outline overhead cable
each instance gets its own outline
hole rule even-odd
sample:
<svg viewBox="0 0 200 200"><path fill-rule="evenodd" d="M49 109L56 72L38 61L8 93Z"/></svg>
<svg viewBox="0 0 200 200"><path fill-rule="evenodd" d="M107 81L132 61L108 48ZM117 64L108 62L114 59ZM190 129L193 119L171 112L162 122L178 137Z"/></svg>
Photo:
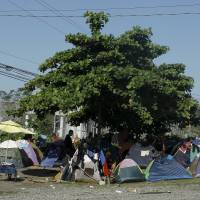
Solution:
<svg viewBox="0 0 200 200"><path fill-rule="evenodd" d="M199 7L200 5L199 3L196 3L192 4L184 4L166 5L162 5L144 6L126 7L117 7L99 8L86 8L68 9L56 9L57 11L66 12L86 11L89 10L105 11L114 10L128 10L143 9L147 9L164 8L170 8L187 7ZM24 9L24 11L39 12L49 12L49 8L48 10L44 9ZM17 12L22 10L0 10L0 12Z"/></svg>
<svg viewBox="0 0 200 200"><path fill-rule="evenodd" d="M20 73L22 73L27 76L28 75L33 77L37 76L37 74L29 71L18 68L8 65L1 63L0 64L0 69L3 69L7 71L12 71Z"/></svg>
<svg viewBox="0 0 200 200"><path fill-rule="evenodd" d="M41 18L36 17L37 20L45 24L51 28L57 31L58 32L63 35L64 33L65 35L65 33L53 25L52 25L43 19ZM35 16L31 13L33 12L28 11L22 7L17 4L18 3L11 1L13 0L8 0L9 3L22 10L23 11L28 13L32 16Z"/></svg>
<svg viewBox="0 0 200 200"><path fill-rule="evenodd" d="M200 12L180 12L178 13L160 13L144 14L118 14L110 15L110 17L141 17L145 17L162 16L171 16L188 15L200 15ZM63 18L61 17L70 18L84 18L84 16L82 15L29 15L13 14L0 14L0 17L14 17L31 18Z"/></svg>
<svg viewBox="0 0 200 200"><path fill-rule="evenodd" d="M28 81L26 80L22 77L18 77L18 76L7 73L0 70L0 75L1 75L11 78L21 81L26 82Z"/></svg>
<svg viewBox="0 0 200 200"><path fill-rule="evenodd" d="M34 64L38 64L36 65L40 64L36 62L25 58L20 57L5 51L0 50L0 54L3 54L7 56L13 57L17 59L22 60L26 62L27 62Z"/></svg>
<svg viewBox="0 0 200 200"><path fill-rule="evenodd" d="M0 64L0 75L1 75L11 78L21 81L25 82L29 81L34 78L37 74L29 71L18 68L8 65L1 63Z"/></svg>
<svg viewBox="0 0 200 200"><path fill-rule="evenodd" d="M82 31L86 31L84 29L75 22L71 19L69 18L64 17L63 13L62 12L58 10L54 7L48 3L42 0L33 0L35 1L41 5L46 8L51 12L57 15L57 14L63 16L62 18L61 16L61 19L69 24L73 25L74 26Z"/></svg>

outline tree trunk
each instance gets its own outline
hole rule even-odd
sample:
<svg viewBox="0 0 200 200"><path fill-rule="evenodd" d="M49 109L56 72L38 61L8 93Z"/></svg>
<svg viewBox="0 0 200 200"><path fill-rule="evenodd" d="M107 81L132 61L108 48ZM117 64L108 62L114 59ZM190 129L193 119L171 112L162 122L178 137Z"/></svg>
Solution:
<svg viewBox="0 0 200 200"><path fill-rule="evenodd" d="M102 110L101 103L100 103L98 111L98 119L97 132L99 136L101 134L102 124L102 115L101 117L102 113Z"/></svg>

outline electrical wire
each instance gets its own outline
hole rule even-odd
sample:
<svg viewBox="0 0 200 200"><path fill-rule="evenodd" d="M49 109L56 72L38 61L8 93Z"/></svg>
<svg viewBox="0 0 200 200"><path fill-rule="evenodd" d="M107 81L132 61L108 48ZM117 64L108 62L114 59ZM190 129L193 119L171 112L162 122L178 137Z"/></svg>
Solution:
<svg viewBox="0 0 200 200"><path fill-rule="evenodd" d="M181 12L177 13L161 13L145 14L121 14L111 15L111 17L146 17L161 16L172 16L187 15L200 15L200 12Z"/></svg>
<svg viewBox="0 0 200 200"><path fill-rule="evenodd" d="M63 16L62 18L61 16L61 19L69 24L73 25L74 26L82 31L86 32L85 31L84 29L83 31L83 28L71 19L69 18L65 18L62 12L57 10L57 9L48 3L42 0L33 0L49 10L51 12L57 15L57 14Z"/></svg>
<svg viewBox="0 0 200 200"><path fill-rule="evenodd" d="M29 81L34 78L37 74L24 70L23 70L19 68L14 67L0 63L0 74L8 77L13 78L17 80L23 81L25 82Z"/></svg>
<svg viewBox="0 0 200 200"><path fill-rule="evenodd" d="M18 68L8 65L1 63L0 64L0 68L5 70L8 71L12 71L16 72L21 73L26 76L29 75L29 76L33 76L33 77L37 76L37 74L32 72L29 72L29 71Z"/></svg>
<svg viewBox="0 0 200 200"><path fill-rule="evenodd" d="M188 15L200 15L200 12L180 12L178 13L161 13L145 14L120 14L110 15L111 18L116 17L145 17L162 16L171 16ZM29 15L13 14L0 14L0 17L14 17L31 18L63 18L61 17L70 18L84 18L84 16L82 15L50 15Z"/></svg>
<svg viewBox="0 0 200 200"><path fill-rule="evenodd" d="M29 81L34 78L37 74L24 70L23 70L19 68L14 67L0 63L0 75L15 79L21 81L25 82Z"/></svg>
<svg viewBox="0 0 200 200"><path fill-rule="evenodd" d="M29 63L36 64L38 65L39 63L36 62L28 59L17 56L13 54L9 53L5 51L0 50L0 54L1 54L15 58L21 60L25 61Z"/></svg>
<svg viewBox="0 0 200 200"><path fill-rule="evenodd" d="M11 78L21 81L26 82L29 80L27 80L22 77L18 77L18 76L7 73L0 70L0 75L1 75Z"/></svg>
<svg viewBox="0 0 200 200"><path fill-rule="evenodd" d="M195 3L191 4L183 4L167 5L161 5L147 6L143 6L127 7L118 7L102 8L89 8L73 9L56 9L57 11L66 12L73 12L80 11L95 10L100 11L119 10L128 10L143 9L147 9L164 8L171 8L188 7L199 7L200 5L199 3ZM24 9L24 11L39 12L49 12L49 8L48 10L44 9L30 9L28 10ZM0 10L0 12L18 12L22 10L20 10Z"/></svg>
<svg viewBox="0 0 200 200"><path fill-rule="evenodd" d="M56 27L48 23L48 22L41 18L36 18L37 20L45 24L49 27L55 30L59 33L63 35L64 33L65 35L65 33ZM34 16L32 13L32 12L26 10L22 7L20 6L16 3L11 0L8 0L8 2L21 10L28 13L33 16Z"/></svg>

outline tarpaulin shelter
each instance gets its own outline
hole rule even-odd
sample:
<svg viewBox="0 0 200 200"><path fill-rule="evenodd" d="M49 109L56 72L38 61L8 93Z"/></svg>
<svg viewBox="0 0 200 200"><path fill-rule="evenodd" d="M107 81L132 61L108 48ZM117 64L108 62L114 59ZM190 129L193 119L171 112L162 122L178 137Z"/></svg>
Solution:
<svg viewBox="0 0 200 200"><path fill-rule="evenodd" d="M115 181L119 183L128 182L140 181L144 181L145 180L144 173L143 175L142 171L138 165L134 160L130 159L124 159L123 161L119 163L115 170L113 174L114 176Z"/></svg>
<svg viewBox="0 0 200 200"><path fill-rule="evenodd" d="M94 179L93 180L99 181L101 180L100 173L98 167L97 162L93 162L87 155L84 155L83 165L83 169L80 163L79 165L79 169L76 169L74 175L75 182L76 181L81 181Z"/></svg>
<svg viewBox="0 0 200 200"><path fill-rule="evenodd" d="M62 180L71 181L85 181L92 180L98 182L101 180L100 173L97 160L92 160L88 155L84 154L83 157L81 156L79 150L77 149L73 156L63 170L61 177Z"/></svg>
<svg viewBox="0 0 200 200"><path fill-rule="evenodd" d="M45 153L42 161L41 162L41 166L47 168L49 168L54 167L55 163L59 160L60 155L62 154L65 147L64 145L64 141L62 140L58 140L50 144Z"/></svg>
<svg viewBox="0 0 200 200"><path fill-rule="evenodd" d="M172 156L168 155L168 156L161 157L157 159L156 159L150 163L146 170L145 175L146 180L154 182L153 181L169 180L178 179L187 179L192 178L192 177L191 173L187 171L184 167L175 160Z"/></svg>

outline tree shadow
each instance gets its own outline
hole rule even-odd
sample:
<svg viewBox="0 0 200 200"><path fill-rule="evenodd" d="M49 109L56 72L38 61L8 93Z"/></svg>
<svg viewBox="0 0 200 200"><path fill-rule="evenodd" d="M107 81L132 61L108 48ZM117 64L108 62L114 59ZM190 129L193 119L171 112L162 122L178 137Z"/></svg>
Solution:
<svg viewBox="0 0 200 200"><path fill-rule="evenodd" d="M26 170L22 170L21 173L25 175L33 176L42 177L51 177L55 176L58 172L58 171L57 169L53 170L55 169L24 169Z"/></svg>

